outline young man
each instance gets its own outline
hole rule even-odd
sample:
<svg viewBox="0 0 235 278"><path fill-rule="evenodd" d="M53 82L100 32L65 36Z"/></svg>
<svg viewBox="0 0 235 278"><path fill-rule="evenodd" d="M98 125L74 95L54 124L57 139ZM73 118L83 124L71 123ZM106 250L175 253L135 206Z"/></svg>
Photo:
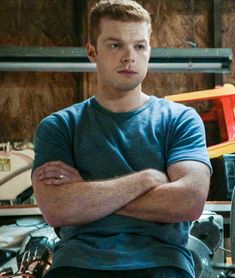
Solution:
<svg viewBox="0 0 235 278"><path fill-rule="evenodd" d="M149 13L133 0L102 0L94 6L90 17L91 40L87 45L88 58L97 65L97 89L94 97L53 114L43 120L37 130L35 140L35 158L33 170L33 185L38 204L46 220L54 227L60 227L60 240L54 252L53 265L46 277L118 277L193 278L194 274L192 256L186 247L188 236L189 221L196 219L201 215L209 187L210 167L204 136L204 129L201 119L193 109L143 93L140 86L146 75L151 48L150 43L151 25Z"/></svg>

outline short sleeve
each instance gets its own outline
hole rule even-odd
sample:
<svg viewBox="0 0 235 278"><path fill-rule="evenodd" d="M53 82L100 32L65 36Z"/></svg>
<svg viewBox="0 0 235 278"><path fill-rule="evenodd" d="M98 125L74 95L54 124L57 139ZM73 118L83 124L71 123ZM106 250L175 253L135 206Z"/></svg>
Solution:
<svg viewBox="0 0 235 278"><path fill-rule="evenodd" d="M35 133L34 143L35 157L33 165L33 170L40 166L49 161L62 161L67 164L73 167L74 165L74 161L72 151L72 137L70 133L71 132L68 127L66 123L56 115L53 114L42 120L37 129Z"/></svg>
<svg viewBox="0 0 235 278"><path fill-rule="evenodd" d="M167 166L180 161L191 160L198 161L204 163L209 167L212 173L212 169L208 155L206 143L205 133L205 129L202 120L195 110L191 108L188 108L178 115L171 124L170 131L167 159Z"/></svg>

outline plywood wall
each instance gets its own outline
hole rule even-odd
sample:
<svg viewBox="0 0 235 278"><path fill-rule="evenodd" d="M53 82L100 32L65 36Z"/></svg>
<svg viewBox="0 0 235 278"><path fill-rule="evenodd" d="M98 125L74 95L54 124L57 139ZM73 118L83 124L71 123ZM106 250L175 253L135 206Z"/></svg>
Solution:
<svg viewBox="0 0 235 278"><path fill-rule="evenodd" d="M32 73L26 72L17 73L7 72L0 72L0 143L7 140L14 141L32 140L34 131L39 121L45 116L55 111L95 94L96 86L96 79L95 74L84 74L36 72ZM84 46L87 39L88 19L90 7L97 0L0 0L0 45L29 46ZM200 47L213 47L213 14L212 5L213 1L195 0L194 12L190 0L139 0L140 3L150 11L153 22L152 47L190 47L192 43ZM149 94L156 95L161 97L170 94L213 88L214 84L214 74L169 74L149 73L143 85L143 90ZM235 48L235 0L223 0L222 5L222 13L223 47L230 47ZM234 69L232 74L224 75L224 82L235 83Z"/></svg>
<svg viewBox="0 0 235 278"><path fill-rule="evenodd" d="M230 74L226 74L224 77L224 82L226 83L230 83L235 85L235 34L235 1L233 0L223 0L222 15L222 47L226 47L234 49L233 50L233 58L232 71Z"/></svg>
<svg viewBox="0 0 235 278"><path fill-rule="evenodd" d="M33 138L34 130L41 119L52 112L72 104L80 99L78 93L79 84L83 78L77 74L66 73L26 72L0 72L0 142L9 141L31 141ZM74 46L78 45L78 35L75 30L75 26L77 22L75 18L75 6L73 0L15 0L0 0L0 45L3 46Z"/></svg>

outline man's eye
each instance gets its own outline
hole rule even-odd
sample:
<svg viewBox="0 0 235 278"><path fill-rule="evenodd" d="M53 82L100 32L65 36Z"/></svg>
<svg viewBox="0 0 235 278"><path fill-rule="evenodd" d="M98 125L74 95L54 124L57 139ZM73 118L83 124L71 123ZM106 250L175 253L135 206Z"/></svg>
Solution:
<svg viewBox="0 0 235 278"><path fill-rule="evenodd" d="M116 49L116 48L120 48L121 46L121 44L119 43L112 43L111 46L111 48Z"/></svg>
<svg viewBox="0 0 235 278"><path fill-rule="evenodd" d="M139 44L134 47L138 50L144 50L145 49L145 45L141 44Z"/></svg>

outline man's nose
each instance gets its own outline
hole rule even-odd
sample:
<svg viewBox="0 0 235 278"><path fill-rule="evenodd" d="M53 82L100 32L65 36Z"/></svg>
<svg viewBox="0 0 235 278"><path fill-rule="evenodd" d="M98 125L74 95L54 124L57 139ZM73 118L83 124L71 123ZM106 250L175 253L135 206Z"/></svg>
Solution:
<svg viewBox="0 0 235 278"><path fill-rule="evenodd" d="M122 62L125 63L135 63L135 59L134 52L131 48L126 48L122 58Z"/></svg>

